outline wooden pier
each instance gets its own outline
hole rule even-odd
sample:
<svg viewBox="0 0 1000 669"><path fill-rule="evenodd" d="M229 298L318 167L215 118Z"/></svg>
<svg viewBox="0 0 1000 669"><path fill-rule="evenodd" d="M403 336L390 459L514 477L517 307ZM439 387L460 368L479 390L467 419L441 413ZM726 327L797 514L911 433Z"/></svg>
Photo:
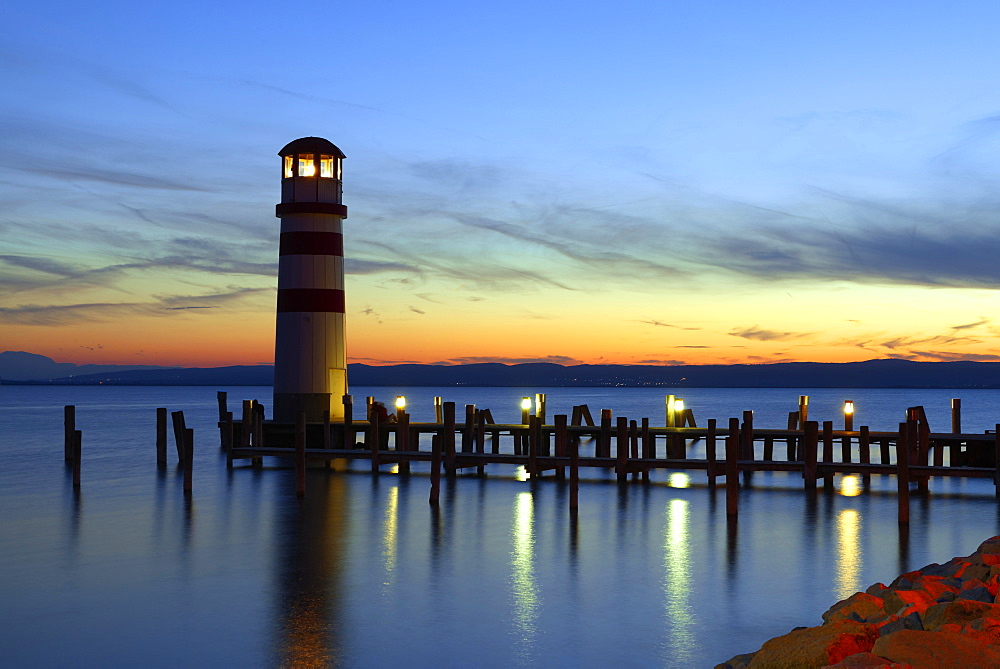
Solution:
<svg viewBox="0 0 1000 669"><path fill-rule="evenodd" d="M874 432L867 428L834 430L832 422L807 421L808 402L800 398L799 411L790 413L786 429L756 427L750 410L722 426L710 419L704 427L695 426L689 409L674 418L672 426L653 426L648 419L613 418L610 410L601 410L599 423L594 421L588 406L575 406L571 416L557 415L545 423L543 399L536 416L523 411L521 424L494 424L491 412L467 405L462 422L457 422L454 402L437 403L435 423L412 423L404 410L397 410L396 422L354 421L350 411L345 422L280 424L265 420L261 404L244 400L240 421L227 410L224 392L219 394L220 436L230 466L242 459L259 465L264 457L291 458L297 464L297 494L305 494L304 469L307 461L368 460L375 475L385 466L396 465L400 473L408 473L412 462L432 463L432 504L435 498L437 473L454 476L460 471L474 468L484 476L489 465L522 466L528 478L565 478L569 468L571 510L576 508L580 467L614 471L620 484L638 480L648 482L651 470L703 471L710 486L721 478L727 485L727 511L734 516L738 511L739 478L749 479L754 472L794 472L801 475L805 490L815 490L820 481L829 490L836 474L888 474L898 477L901 523L909 520L909 489L926 490L929 477L937 476L992 479L1000 497L997 463L1000 459L1000 424L994 433L930 432L922 407L910 407L896 432ZM690 444L703 440L705 457L689 457ZM961 424L954 403L953 429Z"/></svg>

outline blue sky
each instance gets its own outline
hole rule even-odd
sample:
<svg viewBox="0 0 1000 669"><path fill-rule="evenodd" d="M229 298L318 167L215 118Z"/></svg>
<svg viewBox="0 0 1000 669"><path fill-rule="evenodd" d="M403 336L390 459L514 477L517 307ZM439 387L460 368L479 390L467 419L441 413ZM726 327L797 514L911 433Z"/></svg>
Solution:
<svg viewBox="0 0 1000 669"><path fill-rule="evenodd" d="M997 84L999 6L982 3L631 2L589 6L567 3L154 3L112 6L41 2L7 8L2 41L0 199L0 332L9 345L71 362L205 364L267 361L272 343L278 173L277 149L298 136L323 135L344 149L350 331L352 359L371 362L547 359L594 362L722 362L862 359L891 356L919 359L997 359L991 312L1000 275L996 229L1000 88Z"/></svg>

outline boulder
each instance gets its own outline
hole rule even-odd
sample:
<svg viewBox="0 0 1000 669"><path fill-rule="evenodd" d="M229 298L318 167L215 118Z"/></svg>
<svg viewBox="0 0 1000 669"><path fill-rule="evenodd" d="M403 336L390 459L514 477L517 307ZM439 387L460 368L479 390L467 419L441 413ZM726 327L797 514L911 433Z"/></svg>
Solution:
<svg viewBox="0 0 1000 669"><path fill-rule="evenodd" d="M881 637L875 643L871 652L894 662L911 664L922 669L953 669L957 667L970 667L1000 666L1000 652L996 649L978 642L962 634L940 631L926 632L903 630L890 635Z"/></svg>
<svg viewBox="0 0 1000 669"><path fill-rule="evenodd" d="M883 618L887 615L884 608L884 600L880 597L866 593L858 592L848 598L837 603L822 615L824 623L847 619L851 619L859 621L871 621L875 618Z"/></svg>
<svg viewBox="0 0 1000 669"><path fill-rule="evenodd" d="M850 620L840 620L815 627L792 631L786 635L769 640L755 655L749 665L751 669L761 667L776 669L804 667L819 667L838 663L849 655L870 651L878 636L877 628L873 625Z"/></svg>
<svg viewBox="0 0 1000 669"><path fill-rule="evenodd" d="M912 590L894 589L890 588L884 595L884 608L887 613L899 613L902 615L906 615L914 611L922 612L928 607L936 603L935 598L925 592L918 590ZM899 611L905 607L906 611Z"/></svg>
<svg viewBox="0 0 1000 669"><path fill-rule="evenodd" d="M747 669L747 668L755 653L747 653L735 656L726 662L716 665L713 669Z"/></svg>
<svg viewBox="0 0 1000 669"><path fill-rule="evenodd" d="M983 554L1000 554L1000 536L995 536L982 542L976 551L976 553Z"/></svg>
<svg viewBox="0 0 1000 669"><path fill-rule="evenodd" d="M995 605L969 600L956 600L952 602L935 604L924 611L923 620L924 629L934 630L945 624L955 623L961 625L965 625L976 619L983 618L995 608L1000 609Z"/></svg>
<svg viewBox="0 0 1000 669"><path fill-rule="evenodd" d="M862 667L873 668L904 669L910 665L894 663L887 659L876 655L870 652L853 654L833 665L828 665L823 669L829 669L833 667Z"/></svg>
<svg viewBox="0 0 1000 669"><path fill-rule="evenodd" d="M956 596L956 600L969 600L993 604L995 598L990 593L987 587L983 586L979 586L964 590Z"/></svg>

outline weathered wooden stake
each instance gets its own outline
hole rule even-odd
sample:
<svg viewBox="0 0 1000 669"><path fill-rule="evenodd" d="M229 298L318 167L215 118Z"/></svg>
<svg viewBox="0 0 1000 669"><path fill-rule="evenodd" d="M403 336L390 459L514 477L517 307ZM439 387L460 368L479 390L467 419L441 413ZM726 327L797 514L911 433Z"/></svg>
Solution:
<svg viewBox="0 0 1000 669"><path fill-rule="evenodd" d="M899 435L896 448L897 468L898 514L898 523L909 523L909 457L913 442L916 438L917 428L915 421L908 421L899 425Z"/></svg>
<svg viewBox="0 0 1000 669"><path fill-rule="evenodd" d="M344 423L342 448L347 449L356 449L356 441L355 432L353 426L353 396L349 394L345 394L342 399L344 411Z"/></svg>
<svg viewBox="0 0 1000 669"><path fill-rule="evenodd" d="M183 488L186 495L192 492L193 481L194 451L194 430L190 428L184 428L184 447L183 470Z"/></svg>
<svg viewBox="0 0 1000 669"><path fill-rule="evenodd" d="M184 462L184 430L186 429L183 411L176 411L171 413L174 434L175 446L177 456L177 460L180 464Z"/></svg>
<svg viewBox="0 0 1000 669"><path fill-rule="evenodd" d="M408 413L403 409L397 410L396 439L396 451L407 452L411 450L410 437L410 418ZM410 474L410 459L405 459L398 463L398 472L401 474Z"/></svg>
<svg viewBox="0 0 1000 669"><path fill-rule="evenodd" d="M64 460L68 462L74 460L74 448L75 438L74 434L76 430L75 423L75 405L66 405L64 408Z"/></svg>
<svg viewBox="0 0 1000 669"><path fill-rule="evenodd" d="M442 397L434 397L434 401L435 423L439 424L444 422L443 413L443 406Z"/></svg>
<svg viewBox="0 0 1000 669"><path fill-rule="evenodd" d="M707 472L709 485L713 487L716 483L717 473L717 463L716 442L717 436L716 432L717 428L717 419L709 419L707 423L706 448L706 458L708 462Z"/></svg>
<svg viewBox="0 0 1000 669"><path fill-rule="evenodd" d="M443 414L443 448L445 452L445 471L448 476L455 476L456 472L455 433L455 402L446 402L442 404Z"/></svg>
<svg viewBox="0 0 1000 669"><path fill-rule="evenodd" d="M539 447L538 432L539 420L537 416L532 415L528 417L528 431L527 445L529 461L528 466L528 475L533 479L540 475L537 460Z"/></svg>
<svg viewBox="0 0 1000 669"><path fill-rule="evenodd" d="M817 421L807 421L802 425L804 426L803 443L803 473L806 491L815 491L817 482L817 469L818 437L819 427Z"/></svg>
<svg viewBox="0 0 1000 669"><path fill-rule="evenodd" d="M306 490L306 421L305 412L298 412L296 418L294 439L295 453L296 489L296 497L304 497Z"/></svg>
<svg viewBox="0 0 1000 669"><path fill-rule="evenodd" d="M475 431L475 426L476 404L467 404L465 407L465 419L462 431L461 446L461 452L473 452L473 442Z"/></svg>
<svg viewBox="0 0 1000 669"><path fill-rule="evenodd" d="M961 423L961 399L957 398L953 398L951 401L951 416L952 432L957 434L962 432Z"/></svg>
<svg viewBox="0 0 1000 669"><path fill-rule="evenodd" d="M608 409L601 409L601 422L598 443L596 447L597 451L597 457L610 457L611 428L612 422L612 410Z"/></svg>
<svg viewBox="0 0 1000 669"><path fill-rule="evenodd" d="M798 411L798 425L803 426L808 419L809 401L809 395L800 395L798 403L799 408Z"/></svg>
<svg viewBox="0 0 1000 669"><path fill-rule="evenodd" d="M823 421L823 447L822 462L826 464L832 464L834 461L833 430L833 421ZM834 474L829 471L823 475L825 488L833 485Z"/></svg>
<svg viewBox="0 0 1000 669"><path fill-rule="evenodd" d="M220 435L220 449L227 449L227 436L225 426L226 416L228 412L227 401L227 393L224 391L217 391L218 411L218 423Z"/></svg>
<svg viewBox="0 0 1000 669"><path fill-rule="evenodd" d="M643 417L641 421L640 431L641 453L641 457L645 459L655 459L655 439L650 431L649 421L648 417ZM647 484L650 479L649 467L645 467L642 471L642 481ZM684 456L687 454L683 453L680 455Z"/></svg>
<svg viewBox="0 0 1000 669"><path fill-rule="evenodd" d="M578 507L579 469L579 442L576 440L571 440L568 444L570 459L570 506L571 512L575 512Z"/></svg>
<svg viewBox="0 0 1000 669"><path fill-rule="evenodd" d="M72 440L73 487L78 490L81 486L82 454L82 431L78 430L74 430Z"/></svg>
<svg viewBox="0 0 1000 669"><path fill-rule="evenodd" d="M373 411L369 411L369 429L367 433L367 438L371 461L371 473L376 476L379 472L380 459L381 431L382 427L379 421L379 412Z"/></svg>
<svg viewBox="0 0 1000 669"><path fill-rule="evenodd" d="M801 460L801 448L798 448L799 439L790 435L786 441L786 458L789 462ZM799 412L794 411L788 413L787 428L789 431L799 429Z"/></svg>
<svg viewBox="0 0 1000 669"><path fill-rule="evenodd" d="M440 435L432 435L432 455L430 477L431 475L431 486L429 499L429 503L433 506L437 506L439 502L440 484L440 478L442 461L441 444L442 439Z"/></svg>
<svg viewBox="0 0 1000 669"><path fill-rule="evenodd" d="M625 483L627 479L627 456L629 448L628 419L625 417L618 417L617 422L616 445L616 456L617 460L616 467L617 480L619 484Z"/></svg>
<svg viewBox="0 0 1000 669"><path fill-rule="evenodd" d="M564 414L554 415L555 437L555 457L567 457L569 454L569 441L567 427L567 416ZM556 474L558 478L564 478L564 467L559 465L556 469Z"/></svg>
<svg viewBox="0 0 1000 669"><path fill-rule="evenodd" d="M156 454L157 464L166 464L167 460L167 408L156 408Z"/></svg>
<svg viewBox="0 0 1000 669"><path fill-rule="evenodd" d="M228 447L226 451L227 455L227 468L232 468L233 456L233 450L235 446L234 421L234 416L233 412L227 412L226 423L227 421Z"/></svg>
<svg viewBox="0 0 1000 669"><path fill-rule="evenodd" d="M739 465L738 460L740 453L740 444L741 440L739 419L731 418L729 422L729 428L725 442L726 462L726 488L727 516L734 516L738 514L739 489Z"/></svg>
<svg viewBox="0 0 1000 669"><path fill-rule="evenodd" d="M740 437L741 447L739 453L740 458L752 461L755 459L755 451L753 427L754 415L752 410L743 411L743 422ZM750 484L753 474L752 470L746 470L742 472L744 484Z"/></svg>
<svg viewBox="0 0 1000 669"><path fill-rule="evenodd" d="M994 474L995 496L1000 498L1000 424L995 424L994 453Z"/></svg>
<svg viewBox="0 0 1000 669"><path fill-rule="evenodd" d="M859 461L863 464L870 464L870 430L868 426L861 426L859 433Z"/></svg>

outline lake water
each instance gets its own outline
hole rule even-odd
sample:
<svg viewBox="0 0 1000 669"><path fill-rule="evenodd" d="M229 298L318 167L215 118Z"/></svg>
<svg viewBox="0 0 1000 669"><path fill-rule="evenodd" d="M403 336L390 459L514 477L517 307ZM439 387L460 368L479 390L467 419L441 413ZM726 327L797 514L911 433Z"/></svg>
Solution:
<svg viewBox="0 0 1000 669"><path fill-rule="evenodd" d="M654 473L652 485L616 486L613 474L589 473L581 484L578 519L570 521L567 487L554 481L523 482L516 469L490 466L486 480L470 475L443 482L440 510L429 507L426 465L407 478L389 472L373 479L362 462L346 473L311 468L305 500L294 497L294 472L277 462L228 470L217 443L215 387L55 387L1 386L0 402L0 654L6 666L499 666L711 666L800 625L814 625L833 602L907 570L969 553L1000 528L991 482L932 479L929 497L913 496L909 530L897 526L894 479L875 476L863 494L802 493L801 479L783 474L756 474L752 490L742 490L738 522L726 522L724 488L707 488L703 474ZM728 418L754 408L757 426L782 428L800 393L811 395L810 419L839 421L843 399L855 400L858 425L893 430L907 406L923 404L933 430L950 429L949 398L962 397L964 432L982 432L1000 422L1000 390L687 389L679 391L699 421ZM546 391L550 417L583 403L663 424L663 391L628 388L354 388L358 401L371 394L387 403L406 394L414 421L433 418L432 397L491 408L498 422L518 422L521 396ZM183 410L196 441L193 496L185 498L173 451L166 469L155 466L155 407ZM62 407L75 403L84 454L82 490L76 494L62 456ZM228 388L231 408L243 397L270 403L270 388Z"/></svg>

